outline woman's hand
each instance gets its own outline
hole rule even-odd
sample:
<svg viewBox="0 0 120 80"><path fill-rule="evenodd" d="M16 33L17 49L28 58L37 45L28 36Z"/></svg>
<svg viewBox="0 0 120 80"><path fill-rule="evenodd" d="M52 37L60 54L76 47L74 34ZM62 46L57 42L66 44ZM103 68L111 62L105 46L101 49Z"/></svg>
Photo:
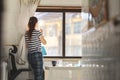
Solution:
<svg viewBox="0 0 120 80"><path fill-rule="evenodd" d="M45 46L47 43L43 35L41 35L40 38L41 41Z"/></svg>
<svg viewBox="0 0 120 80"><path fill-rule="evenodd" d="M40 29L41 34L43 34L43 29Z"/></svg>
<svg viewBox="0 0 120 80"><path fill-rule="evenodd" d="M43 35L43 29L40 29L40 31L42 35L40 35L40 38L41 42L45 45L47 43Z"/></svg>

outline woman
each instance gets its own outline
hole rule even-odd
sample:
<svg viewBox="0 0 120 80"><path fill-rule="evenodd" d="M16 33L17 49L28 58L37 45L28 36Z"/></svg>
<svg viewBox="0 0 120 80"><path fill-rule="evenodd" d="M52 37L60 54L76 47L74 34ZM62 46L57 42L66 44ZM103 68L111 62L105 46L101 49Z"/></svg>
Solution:
<svg viewBox="0 0 120 80"><path fill-rule="evenodd" d="M45 40L43 35L41 34L43 34L43 30L41 29L40 31L36 30L38 26L38 21L36 17L30 17L28 24L28 30L26 32L25 37L26 43L28 50L28 61L34 73L34 80L44 80L43 75L44 75L43 68L43 59L41 51L41 43L46 44L46 40Z"/></svg>

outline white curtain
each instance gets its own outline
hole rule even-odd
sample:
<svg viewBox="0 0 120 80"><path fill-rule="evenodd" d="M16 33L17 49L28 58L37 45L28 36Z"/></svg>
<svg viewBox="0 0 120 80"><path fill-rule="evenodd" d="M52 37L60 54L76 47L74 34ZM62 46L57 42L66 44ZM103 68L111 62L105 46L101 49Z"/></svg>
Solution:
<svg viewBox="0 0 120 80"><path fill-rule="evenodd" d="M27 68L28 66L27 59L26 55L27 57L26 52L25 44L24 40L25 42L24 38L25 40L24 36L27 26L28 22L30 17L33 16L36 9L40 1L41 0L20 0L19 5L20 3L19 7L18 20L16 21L18 21L17 25L18 37L19 42L18 45L19 43L18 52L16 56L16 60L19 64L17 67L20 68ZM20 65L21 63L21 66L18 66ZM21 78L20 76L19 78Z"/></svg>
<svg viewBox="0 0 120 80"><path fill-rule="evenodd" d="M30 15L31 16L33 16L36 9L40 1L41 0L19 0L19 10L17 22L18 26L17 25L18 29L17 27L18 31L17 29L19 37L21 37L25 32Z"/></svg>

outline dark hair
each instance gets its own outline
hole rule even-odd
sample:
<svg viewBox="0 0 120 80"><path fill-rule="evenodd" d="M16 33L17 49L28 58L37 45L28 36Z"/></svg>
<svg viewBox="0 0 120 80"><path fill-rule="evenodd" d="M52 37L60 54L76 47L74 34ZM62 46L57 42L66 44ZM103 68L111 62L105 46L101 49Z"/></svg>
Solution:
<svg viewBox="0 0 120 80"><path fill-rule="evenodd" d="M35 30L35 26L38 21L39 20L35 17L34 16L30 17L28 24L29 31L28 29L27 34L29 38L30 40L31 38L33 30Z"/></svg>

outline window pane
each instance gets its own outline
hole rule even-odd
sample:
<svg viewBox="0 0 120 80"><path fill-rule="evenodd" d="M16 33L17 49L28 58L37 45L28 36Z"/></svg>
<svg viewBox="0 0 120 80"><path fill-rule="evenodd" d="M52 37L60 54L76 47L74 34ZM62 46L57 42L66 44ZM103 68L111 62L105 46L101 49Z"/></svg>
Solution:
<svg viewBox="0 0 120 80"><path fill-rule="evenodd" d="M81 26L81 22L77 21L79 22L74 22L73 25L74 29L73 27L74 31L74 33L78 33L78 35L81 31L81 27L79 26Z"/></svg>
<svg viewBox="0 0 120 80"><path fill-rule="evenodd" d="M39 29L42 28L43 30L44 36L47 42L47 44L45 46L47 51L47 55L45 56L62 56L62 15L63 17L62 13L58 12L36 12L35 15L38 19L39 21Z"/></svg>
<svg viewBox="0 0 120 80"><path fill-rule="evenodd" d="M68 12L68 14L67 12L65 16L66 16L65 20L66 18L65 22L66 26L65 24L65 30L66 34L65 35L66 38L65 41L66 39L65 43L66 41L65 52L66 54L64 55L69 56L78 56L76 57L82 56L82 29L84 25L85 27L85 21L88 22L84 19L83 18L81 14L83 13L73 12ZM68 26L69 24L69 28ZM68 34L69 32L69 36Z"/></svg>
<svg viewBox="0 0 120 80"><path fill-rule="evenodd" d="M66 24L66 29L65 33L68 34L70 34L71 33L70 26L69 24Z"/></svg>

